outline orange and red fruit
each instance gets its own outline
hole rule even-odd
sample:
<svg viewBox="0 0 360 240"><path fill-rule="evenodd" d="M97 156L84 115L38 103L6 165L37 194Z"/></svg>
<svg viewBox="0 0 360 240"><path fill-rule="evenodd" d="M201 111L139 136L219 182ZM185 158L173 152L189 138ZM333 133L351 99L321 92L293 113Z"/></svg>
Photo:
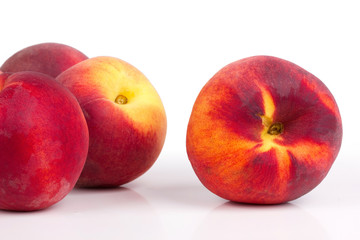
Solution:
<svg viewBox="0 0 360 240"><path fill-rule="evenodd" d="M161 100L155 89L149 81L138 69L126 62L113 57L95 57L81 62L60 74L56 79L66 87L75 95L81 106L88 124L90 140L89 151L85 166L77 185L83 187L113 187L125 184L135 179L147 171L153 164L158 157L164 144L166 132L166 114Z"/></svg>
<svg viewBox="0 0 360 240"><path fill-rule="evenodd" d="M188 125L186 142L188 156L194 170L201 182L212 192L223 198L238 202L262 204L273 204L285 202L295 199L307 193L317 186L324 178L330 169L339 151L342 139L342 124L339 110L334 98L328 89L318 78L295 64L278 58L267 56L254 56L237 61L228 65L215 74L206 84L201 91L195 102Z"/></svg>

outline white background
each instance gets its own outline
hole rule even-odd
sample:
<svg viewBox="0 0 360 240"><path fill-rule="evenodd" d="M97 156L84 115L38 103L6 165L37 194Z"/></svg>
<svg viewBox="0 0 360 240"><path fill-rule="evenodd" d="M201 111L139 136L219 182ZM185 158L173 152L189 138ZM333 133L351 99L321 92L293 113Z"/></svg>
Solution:
<svg viewBox="0 0 360 240"><path fill-rule="evenodd" d="M359 147L360 35L360 7L357 1L225 1L186 1L105 1L19 1L1 1L0 10L0 63L4 62L11 55L24 47L43 42L60 42L74 47L91 57L105 55L117 57L131 63L144 73L156 88L164 103L168 119L168 133L162 153L153 167L140 178L118 189L98 190L87 190L75 189L62 201L46 210L28 213L17 213L0 211L0 239L7 239L335 239L360 239L360 158ZM230 62L254 55L272 55L292 61L317 76L328 86L337 101L343 120L344 135L342 149L326 179L313 191L299 199L286 204L271 206L257 206L231 203L216 196L203 187L196 177L187 158L185 142L187 124L195 98L204 84L219 70Z"/></svg>

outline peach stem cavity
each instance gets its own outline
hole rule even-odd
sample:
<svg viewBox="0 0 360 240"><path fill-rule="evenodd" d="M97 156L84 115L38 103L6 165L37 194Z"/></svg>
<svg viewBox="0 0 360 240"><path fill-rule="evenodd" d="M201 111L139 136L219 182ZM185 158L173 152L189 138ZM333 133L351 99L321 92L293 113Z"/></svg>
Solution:
<svg viewBox="0 0 360 240"><path fill-rule="evenodd" d="M128 98L123 95L118 95L115 100L116 103L119 104L126 104L128 102Z"/></svg>

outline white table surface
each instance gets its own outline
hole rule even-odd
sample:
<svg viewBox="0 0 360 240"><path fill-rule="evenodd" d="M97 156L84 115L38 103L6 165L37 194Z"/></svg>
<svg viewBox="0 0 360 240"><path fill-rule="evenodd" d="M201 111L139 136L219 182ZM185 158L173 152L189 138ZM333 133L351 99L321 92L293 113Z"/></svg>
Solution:
<svg viewBox="0 0 360 240"><path fill-rule="evenodd" d="M300 198L289 203L268 206L233 203L220 198L210 192L199 182L186 158L181 159L174 157L161 156L149 172L131 183L119 188L107 189L74 189L64 200L45 210L26 213L19 213L0 211L0 232L4 239L185 239L322 239L360 239L360 182L359 165L345 157L339 157L328 175L320 185L311 192Z"/></svg>

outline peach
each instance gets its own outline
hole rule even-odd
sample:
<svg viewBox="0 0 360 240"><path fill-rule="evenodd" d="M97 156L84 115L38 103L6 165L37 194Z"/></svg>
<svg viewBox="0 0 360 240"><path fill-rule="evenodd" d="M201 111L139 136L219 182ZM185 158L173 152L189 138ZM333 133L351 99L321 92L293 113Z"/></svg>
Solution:
<svg viewBox="0 0 360 240"><path fill-rule="evenodd" d="M164 108L161 100L155 89L149 81L141 72L131 65L119 59L111 57L95 57L79 63L60 74L56 79L71 91L77 98L84 113L88 125L90 138L89 151L85 166L77 185L81 187L114 187L130 182L144 173L151 167L158 157L164 143L166 132L166 117Z"/></svg>
<svg viewBox="0 0 360 240"><path fill-rule="evenodd" d="M77 63L87 59L86 55L76 49L66 45L57 43L43 43L31 46L30 46L19 51L6 60L0 68L4 72L34 71L46 74L55 78L59 74Z"/></svg>
<svg viewBox="0 0 360 240"><path fill-rule="evenodd" d="M19 211L28 211L46 208L56 203L62 199L71 191L79 177L86 160L89 138L86 122L76 98L67 89L50 77L44 74L33 72L22 72L11 74L0 73L0 209Z"/></svg>
<svg viewBox="0 0 360 240"><path fill-rule="evenodd" d="M188 156L194 170L201 182L211 191L221 197L232 201L259 204L276 204L296 199L312 190L324 179L331 167L340 149L342 138L342 125L339 110L333 96L325 85L313 75L295 64L278 58L267 56L256 56L237 61L228 65L215 74L206 84L199 94L194 105L188 125L186 142Z"/></svg>

